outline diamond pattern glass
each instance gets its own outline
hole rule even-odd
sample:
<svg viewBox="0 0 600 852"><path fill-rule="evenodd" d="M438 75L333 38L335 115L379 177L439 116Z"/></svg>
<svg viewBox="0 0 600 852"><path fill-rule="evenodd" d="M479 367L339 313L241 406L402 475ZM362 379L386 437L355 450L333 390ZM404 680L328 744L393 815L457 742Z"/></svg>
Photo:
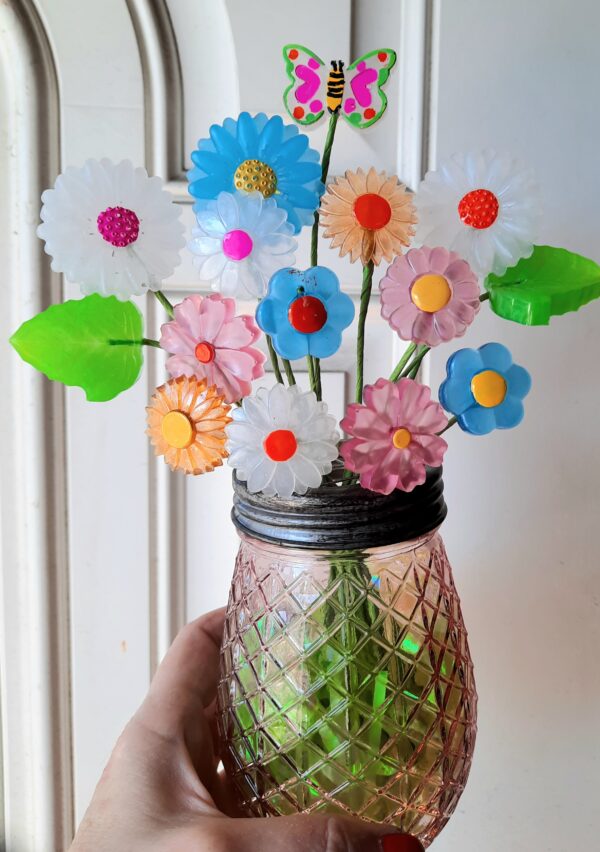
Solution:
<svg viewBox="0 0 600 852"><path fill-rule="evenodd" d="M439 533L430 533L419 540L361 552L322 552L280 547L242 535L226 617L219 696L219 725L225 766L233 780L243 809L257 816L322 812L351 814L395 827L418 837L427 847L452 815L468 778L475 741L477 699L465 627L447 556Z"/></svg>

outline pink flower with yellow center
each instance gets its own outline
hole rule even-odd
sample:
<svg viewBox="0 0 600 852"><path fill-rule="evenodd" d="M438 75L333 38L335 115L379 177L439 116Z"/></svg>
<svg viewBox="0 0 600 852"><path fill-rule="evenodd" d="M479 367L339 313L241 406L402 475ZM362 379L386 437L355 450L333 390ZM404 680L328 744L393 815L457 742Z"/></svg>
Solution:
<svg viewBox="0 0 600 852"><path fill-rule="evenodd" d="M340 452L348 470L359 474L361 487L383 494L389 494L396 489L409 492L426 480L426 466L436 467L441 464L448 445L438 434L447 426L448 421L441 406L431 399L430 388L406 378L395 383L382 379L364 389L364 404L353 403L349 405L341 427L351 438L341 443Z"/></svg>
<svg viewBox="0 0 600 852"><path fill-rule="evenodd" d="M214 384L229 404L250 394L252 381L263 376L266 357L260 350L252 346L262 334L251 315L235 315L236 305L235 300L215 294L205 297L195 295L188 297L174 308L175 318L161 327L160 346L171 354L166 363L167 369L172 376L193 376L206 379L209 386Z"/></svg>
<svg viewBox="0 0 600 852"><path fill-rule="evenodd" d="M480 290L477 278L466 261L462 260L457 254L441 247L433 248L410 249L405 255L397 257L388 269L380 284L381 298L381 314L402 339L432 347L463 335L480 308Z"/></svg>

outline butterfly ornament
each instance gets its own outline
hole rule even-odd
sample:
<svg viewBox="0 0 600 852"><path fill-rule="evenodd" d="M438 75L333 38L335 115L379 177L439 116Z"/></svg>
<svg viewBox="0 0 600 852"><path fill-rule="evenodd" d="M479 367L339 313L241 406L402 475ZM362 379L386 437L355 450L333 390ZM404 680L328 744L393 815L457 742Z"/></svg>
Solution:
<svg viewBox="0 0 600 852"><path fill-rule="evenodd" d="M319 121L327 110L331 114L338 113L354 127L365 128L376 122L382 115L387 105L387 98L382 90L396 61L396 52L388 49L375 50L365 54L344 69L344 63L340 60L332 60L330 70L319 56L301 45L290 44L283 47L283 54L290 83L284 93L284 102L289 115L300 125L312 125Z"/></svg>

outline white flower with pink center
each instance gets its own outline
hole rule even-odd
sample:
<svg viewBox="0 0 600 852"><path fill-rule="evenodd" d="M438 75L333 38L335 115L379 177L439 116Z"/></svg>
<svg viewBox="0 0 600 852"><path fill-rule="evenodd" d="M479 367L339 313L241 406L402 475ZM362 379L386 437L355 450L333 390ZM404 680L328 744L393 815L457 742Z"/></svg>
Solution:
<svg viewBox="0 0 600 852"><path fill-rule="evenodd" d="M247 396L251 391L252 381L263 376L266 356L258 349L252 346L262 334L251 315L235 315L236 305L234 300L217 294L204 297L193 294L174 307L175 318L161 327L160 346L171 354L166 363L169 373L174 377L183 375L206 379L209 385L215 385L219 393L224 394L226 402L233 403Z"/></svg>
<svg viewBox="0 0 600 852"><path fill-rule="evenodd" d="M480 307L480 290L477 278L466 261L443 247L410 249L406 254L396 257L380 284L381 298L381 314L402 339L432 347L465 334L467 328L472 322Z"/></svg>
<svg viewBox="0 0 600 852"><path fill-rule="evenodd" d="M216 200L208 202L205 207L196 214L198 227L194 229L189 247L196 257L196 265L203 280L210 283L212 288L226 295L261 298L265 295L269 279L279 269L294 265L297 242L292 236L294 227L288 222L285 210L281 209L273 198L266 198L259 192L233 194L222 191Z"/></svg>
<svg viewBox="0 0 600 852"><path fill-rule="evenodd" d="M42 196L41 224L36 232L45 242L45 251L52 256L52 270L63 273L68 281L79 284L84 294L98 293L104 296L114 295L123 300L150 290L158 290L180 262L180 251L185 245L184 228L179 219L181 209L164 189L161 178L149 176L144 168L135 168L129 160L114 164L107 159L88 160L80 170L69 166L57 179L54 188L45 191Z"/></svg>
<svg viewBox="0 0 600 852"><path fill-rule="evenodd" d="M492 272L498 275L532 253L540 216L539 192L532 171L523 167L513 156L486 150L464 154L456 154L442 162L436 170L427 173L415 196L418 219L416 242L433 246L443 246L456 252L468 262L477 275L483 278Z"/></svg>

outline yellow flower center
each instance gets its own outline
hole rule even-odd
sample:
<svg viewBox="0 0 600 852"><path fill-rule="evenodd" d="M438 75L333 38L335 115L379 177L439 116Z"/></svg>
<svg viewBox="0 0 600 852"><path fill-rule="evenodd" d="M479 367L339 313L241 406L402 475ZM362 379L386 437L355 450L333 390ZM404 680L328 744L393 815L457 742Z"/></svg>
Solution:
<svg viewBox="0 0 600 852"><path fill-rule="evenodd" d="M506 382L503 376L494 370L484 370L473 377L471 383L471 391L476 402L484 408L492 408L499 405L505 399L507 388Z"/></svg>
<svg viewBox="0 0 600 852"><path fill-rule="evenodd" d="M182 449L189 447L193 443L195 436L195 431L192 422L186 413L178 410L174 410L167 413L164 417L161 424L161 429L162 435L166 442L173 448Z"/></svg>
<svg viewBox="0 0 600 852"><path fill-rule="evenodd" d="M416 307L422 311L428 313L434 313L442 309L449 301L452 295L450 286L447 280L443 275L430 273L419 276L412 285L411 292L411 298Z"/></svg>
<svg viewBox="0 0 600 852"><path fill-rule="evenodd" d="M408 447L411 441L412 437L410 431L403 427L396 430L393 435L392 440L394 447L398 449L404 449Z"/></svg>
<svg viewBox="0 0 600 852"><path fill-rule="evenodd" d="M275 173L271 167L262 161L255 159L250 159L242 162L236 170L234 177L234 184L237 190L248 192L258 191L266 198L270 197L275 194L277 186L277 178Z"/></svg>

